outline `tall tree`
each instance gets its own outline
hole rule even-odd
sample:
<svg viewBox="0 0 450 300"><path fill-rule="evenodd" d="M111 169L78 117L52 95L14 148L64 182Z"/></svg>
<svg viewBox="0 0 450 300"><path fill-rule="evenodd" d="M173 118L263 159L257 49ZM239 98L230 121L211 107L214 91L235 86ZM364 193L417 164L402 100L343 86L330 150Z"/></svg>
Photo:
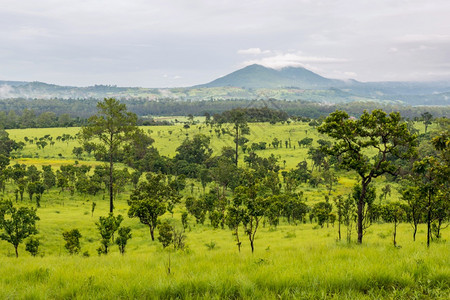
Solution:
<svg viewBox="0 0 450 300"><path fill-rule="evenodd" d="M114 161L116 160L120 150L124 144L138 129L136 125L137 120L137 116L133 113L127 111L126 105L113 98L105 98L103 102L98 102L97 107L98 111L96 115L91 116L88 120L88 124L81 129L81 138L84 144L93 141L97 153L101 153L105 160L109 161L109 186L110 212L113 212L114 208L113 198L114 198L113 188L114 178Z"/></svg>
<svg viewBox="0 0 450 300"><path fill-rule="evenodd" d="M230 133L233 137L233 141L235 145L235 157L234 161L236 166L238 165L238 150L239 146L246 140L243 139L243 135L249 135L250 131L247 120L247 115L245 110L241 108L237 108L232 110L224 112L222 115L224 120L218 122L231 123L233 126Z"/></svg>
<svg viewBox="0 0 450 300"><path fill-rule="evenodd" d="M386 173L396 175L399 171L397 166L392 163L392 158L408 158L413 156L415 152L416 140L416 136L410 133L405 122L403 122L399 113L395 112L388 114L381 110L375 110L370 113L366 111L361 115L360 119L351 118L346 112L337 110L329 115L318 129L320 133L326 134L335 139L337 141L330 147L324 147L321 149L331 155L338 157L342 167L356 171L360 177L361 192L357 204L357 220L358 242L362 244L363 234L363 224L365 200L368 186L374 179ZM372 157L368 157L366 153L377 153Z"/></svg>

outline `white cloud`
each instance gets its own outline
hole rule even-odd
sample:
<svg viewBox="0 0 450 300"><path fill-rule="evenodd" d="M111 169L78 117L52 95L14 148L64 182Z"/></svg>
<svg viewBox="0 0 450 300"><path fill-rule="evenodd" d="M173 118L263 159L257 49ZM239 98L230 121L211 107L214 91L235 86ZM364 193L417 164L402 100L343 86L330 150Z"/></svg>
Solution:
<svg viewBox="0 0 450 300"><path fill-rule="evenodd" d="M264 51L259 48L248 48L250 49L246 49L238 50L237 53L240 54L247 55L251 55L268 54L272 52L268 50L266 50Z"/></svg>
<svg viewBox="0 0 450 300"><path fill-rule="evenodd" d="M259 64L271 68L278 69L291 66L296 67L307 67L311 68L310 64L327 64L344 63L348 61L347 59L330 57L308 56L303 55L301 52L291 53L279 53L275 54L275 55L264 57L258 59L248 60L243 63L243 65Z"/></svg>

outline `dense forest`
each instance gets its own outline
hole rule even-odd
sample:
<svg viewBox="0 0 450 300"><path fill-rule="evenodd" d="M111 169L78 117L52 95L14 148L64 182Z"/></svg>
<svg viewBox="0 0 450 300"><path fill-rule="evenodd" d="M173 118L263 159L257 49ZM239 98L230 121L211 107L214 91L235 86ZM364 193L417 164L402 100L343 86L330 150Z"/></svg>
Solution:
<svg viewBox="0 0 450 300"><path fill-rule="evenodd" d="M157 116L201 116L219 114L235 108L267 108L277 111L281 114L293 117L317 118L326 116L336 110L344 110L353 116L358 117L366 110L382 109L387 112L399 111L404 119L419 120L424 112L429 112L435 118L450 116L450 108L445 106L420 106L416 107L398 104L385 104L374 102L357 102L334 104L328 104L305 101L288 101L272 99L266 100L257 99L253 100L235 99L213 101L182 101L170 99L151 100L141 99L122 99L121 102L125 104L130 112L136 113L140 119L140 124L147 125L157 125L162 123L153 122L152 117ZM97 99L8 99L0 101L0 128L10 129L15 128L38 128L82 126L96 108ZM258 121L266 121L262 119Z"/></svg>

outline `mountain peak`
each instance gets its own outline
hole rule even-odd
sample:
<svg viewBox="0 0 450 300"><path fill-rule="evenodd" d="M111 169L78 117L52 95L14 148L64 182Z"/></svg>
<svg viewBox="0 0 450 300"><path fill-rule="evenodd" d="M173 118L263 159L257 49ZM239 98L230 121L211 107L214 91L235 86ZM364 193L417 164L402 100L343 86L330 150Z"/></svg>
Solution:
<svg viewBox="0 0 450 300"><path fill-rule="evenodd" d="M336 80L328 79L317 74L302 67L288 66L278 70L257 64L252 64L206 84L198 86L196 87L223 87L228 86L250 88L272 88L295 87L308 89L321 87L326 88L336 84Z"/></svg>

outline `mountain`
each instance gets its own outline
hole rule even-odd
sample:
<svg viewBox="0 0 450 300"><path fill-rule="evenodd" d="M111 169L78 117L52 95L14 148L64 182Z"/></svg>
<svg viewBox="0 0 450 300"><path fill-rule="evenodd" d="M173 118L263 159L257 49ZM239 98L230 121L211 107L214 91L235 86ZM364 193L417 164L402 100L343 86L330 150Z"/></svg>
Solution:
<svg viewBox="0 0 450 300"><path fill-rule="evenodd" d="M257 64L253 64L231 73L206 84L195 86L195 88L230 87L257 88L283 88L292 87L308 89L326 88L331 87L341 86L345 83L342 81L325 78L304 68L298 67L288 67L278 70L265 67Z"/></svg>
<svg viewBox="0 0 450 300"><path fill-rule="evenodd" d="M357 101L366 101L404 103L412 105L450 105L450 82L361 82L354 80L340 80L327 78L301 67L288 67L278 70L255 64L243 68L205 84L182 88L163 88L119 87L112 85L98 85L86 87L62 86L38 82L0 81L0 99L26 98L31 99L49 99L53 98L68 99L85 99L90 98L101 99L107 97L143 99L150 100L164 99L187 100L254 99L265 99L269 98L289 100L301 100L326 103L337 103Z"/></svg>

